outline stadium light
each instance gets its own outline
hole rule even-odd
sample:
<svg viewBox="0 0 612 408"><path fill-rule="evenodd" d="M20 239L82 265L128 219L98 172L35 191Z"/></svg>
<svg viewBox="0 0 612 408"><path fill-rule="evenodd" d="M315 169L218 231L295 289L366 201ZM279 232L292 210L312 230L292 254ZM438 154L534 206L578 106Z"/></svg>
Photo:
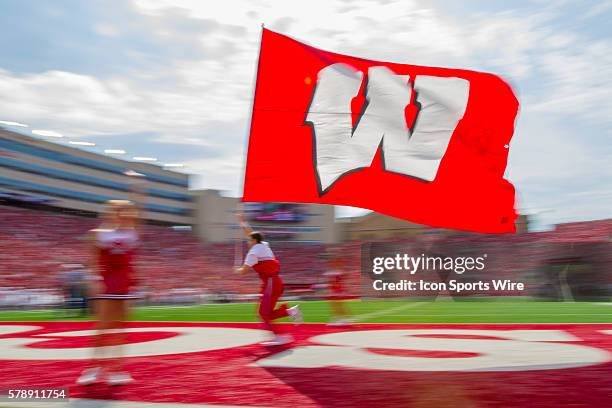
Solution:
<svg viewBox="0 0 612 408"><path fill-rule="evenodd" d="M22 123L11 121L4 121L0 120L0 125L14 126L19 127L28 127L28 125Z"/></svg>
<svg viewBox="0 0 612 408"><path fill-rule="evenodd" d="M61 138L64 136L63 135L57 132L49 130L32 130L31 133L40 136L57 138Z"/></svg>
<svg viewBox="0 0 612 408"><path fill-rule="evenodd" d="M175 163L167 163L163 165L163 167L168 168L183 168L184 166L183 164Z"/></svg>
<svg viewBox="0 0 612 408"><path fill-rule="evenodd" d="M125 150L117 149L106 149L105 148L104 153L109 154L125 154L126 152Z"/></svg>
<svg viewBox="0 0 612 408"><path fill-rule="evenodd" d="M86 146L96 146L96 144L91 142L79 141L69 141L69 144L75 145Z"/></svg>
<svg viewBox="0 0 612 408"><path fill-rule="evenodd" d="M132 160L137 161L156 161L159 159L152 157L136 156L132 158Z"/></svg>

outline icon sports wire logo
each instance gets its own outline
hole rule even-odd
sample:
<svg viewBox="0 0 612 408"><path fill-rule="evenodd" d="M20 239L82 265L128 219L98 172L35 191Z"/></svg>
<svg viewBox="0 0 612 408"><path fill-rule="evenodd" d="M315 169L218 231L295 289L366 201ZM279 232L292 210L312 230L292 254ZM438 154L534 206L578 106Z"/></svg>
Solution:
<svg viewBox="0 0 612 408"><path fill-rule="evenodd" d="M485 271L487 254L479 256L431 256L423 254L414 257L404 253L398 253L390 256L372 256L370 267L366 274L369 278L361 282L369 290L386 295L396 292L413 293L425 293L438 294L443 291L456 294L482 294L491 290L498 292L511 292L518 293L524 291L526 286L524 282L505 279L477 279L483 275L478 273ZM474 275L458 278L468 271L475 271ZM453 272L458 275L455 279L450 279ZM416 273L419 279L413 278Z"/></svg>

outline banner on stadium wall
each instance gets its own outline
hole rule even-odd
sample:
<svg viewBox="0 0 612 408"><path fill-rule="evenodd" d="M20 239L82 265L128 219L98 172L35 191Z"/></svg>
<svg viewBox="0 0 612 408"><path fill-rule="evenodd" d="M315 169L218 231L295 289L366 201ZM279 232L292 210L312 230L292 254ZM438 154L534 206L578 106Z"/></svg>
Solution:
<svg viewBox="0 0 612 408"><path fill-rule="evenodd" d="M360 207L425 225L478 232L502 233L515 232L515 188L503 177L519 104L509 85L495 75L466 70L429 67L374 61L324 51L263 28L256 82L245 176L243 201L320 203Z"/></svg>

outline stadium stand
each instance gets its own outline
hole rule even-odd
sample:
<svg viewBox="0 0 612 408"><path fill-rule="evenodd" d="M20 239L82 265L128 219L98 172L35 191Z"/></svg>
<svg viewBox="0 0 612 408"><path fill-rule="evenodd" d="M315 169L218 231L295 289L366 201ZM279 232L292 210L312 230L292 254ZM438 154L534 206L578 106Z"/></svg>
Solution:
<svg viewBox="0 0 612 408"><path fill-rule="evenodd" d="M90 264L91 250L87 233L100 222L94 218L9 206L0 206L0 306L19 295L20 302L34 305L43 302L53 303L61 293L60 274L64 264ZM191 231L145 224L141 229L142 243L137 262L138 286L149 303L199 302L207 297L232 299L257 293L260 284L255 274L237 275L232 272L235 262L247 252L244 245L237 254L235 242L203 245ZM444 237L441 242L442 251L458 256L470 253L488 253L487 269L481 273L474 272L455 277L461 279L511 279L532 282L529 294L543 293L549 290L540 286L549 284L538 275L542 262L551 257L550 246L565 242L607 242L612 234L612 220L562 224L553 232L501 235L456 234ZM287 295L312 295L325 281L325 254L330 250L342 254L347 263L349 294L356 295L360 293L361 243L354 241L334 245L273 242L273 248L282 265ZM386 240L387 244L406 250L415 247L415 238L411 240Z"/></svg>
<svg viewBox="0 0 612 408"><path fill-rule="evenodd" d="M55 294L59 285L59 275L62 265L78 263L85 265L90 263L91 248L88 239L88 231L98 226L98 220L92 218L6 206L0 206L0 251L2 258L0 265L0 288L41 291L50 294ZM235 250L234 243L202 245L191 231L177 230L160 226L146 225L141 228L142 244L137 261L137 278L140 288L151 301L158 303L170 297L174 300L189 293L203 295L209 293L235 295L257 293L259 282L254 273L240 276L233 273ZM316 255L325 249L322 245L308 245L297 248L289 244L275 246L276 255L283 260L286 281L298 280L302 283L313 284L323 279L318 271L323 271ZM240 254L247 253L244 247Z"/></svg>

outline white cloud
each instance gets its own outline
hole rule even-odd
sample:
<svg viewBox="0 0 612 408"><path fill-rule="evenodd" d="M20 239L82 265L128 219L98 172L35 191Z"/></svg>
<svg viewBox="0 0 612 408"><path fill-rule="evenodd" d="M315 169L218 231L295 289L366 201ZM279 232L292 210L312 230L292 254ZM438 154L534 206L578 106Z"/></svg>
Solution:
<svg viewBox="0 0 612 408"><path fill-rule="evenodd" d="M608 0L598 0L591 8L586 10L584 14L582 14L581 18L588 19L599 16L612 11L612 1Z"/></svg>
<svg viewBox="0 0 612 408"><path fill-rule="evenodd" d="M612 44L600 41L591 43L583 41L577 47L570 49L553 50L545 53L538 60L540 69L543 73L542 78L547 85L547 93L530 108L540 111L552 112L558 114L581 115L585 119L605 123L612 123L612 80Z"/></svg>
<svg viewBox="0 0 612 408"><path fill-rule="evenodd" d="M115 26L111 24L107 23L99 23L94 26L94 30L99 34L103 36L110 37L116 37L120 35L120 30Z"/></svg>

